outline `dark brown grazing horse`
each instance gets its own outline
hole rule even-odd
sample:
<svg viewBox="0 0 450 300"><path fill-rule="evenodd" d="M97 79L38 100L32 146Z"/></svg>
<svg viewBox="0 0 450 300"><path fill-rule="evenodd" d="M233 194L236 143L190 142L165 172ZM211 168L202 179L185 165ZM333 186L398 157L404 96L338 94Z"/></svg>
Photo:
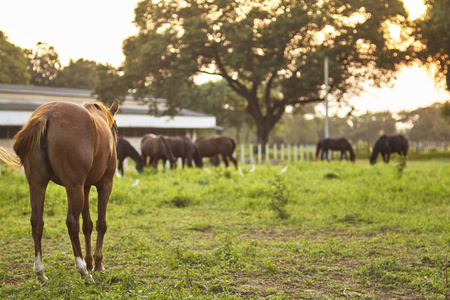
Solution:
<svg viewBox="0 0 450 300"><path fill-rule="evenodd" d="M322 161L325 157L329 162L330 160L328 156L329 150L340 151L340 161L344 156L348 161L347 150L350 156L350 161L355 162L355 154L351 145L346 138L330 139L332 138L324 138L319 141L317 145L316 150L315 156L316 160L319 160L319 156Z"/></svg>
<svg viewBox="0 0 450 300"><path fill-rule="evenodd" d="M118 169L121 175L123 176L124 172L123 167L123 162L126 157L129 157L135 161L136 165L136 169L140 174L143 170L144 165L144 161L141 156L136 150L125 138L121 137L118 138L117 149Z"/></svg>
<svg viewBox="0 0 450 300"><path fill-rule="evenodd" d="M11 165L18 161L24 168L30 192L32 234L35 247L35 260L33 269L42 284L46 284L47 278L44 274L44 266L42 261L41 242L44 224L43 218L45 191L50 180L65 187L68 199L68 210L66 222L74 253L76 269L87 282L92 281L92 277L87 272L93 269L93 258L95 262L95 272L104 270L102 265L103 253L102 249L104 236L107 229L106 220L106 213L107 205L113 185L113 179L116 168L116 151L117 129L113 115L118 111L118 103L116 99L109 109L102 104L83 103L83 106L66 102L53 102L44 104L38 108L14 138L15 142L13 147L17 156L10 152L11 156L1 158ZM96 227L98 233L94 256L91 252L91 236L93 225L89 210L89 195L91 186L96 186L98 194L98 216ZM83 257L79 237L80 226L79 219L81 213L83 220L82 228L85 238L85 261Z"/></svg>
<svg viewBox="0 0 450 300"><path fill-rule="evenodd" d="M201 137L196 140L194 144L195 149L194 160L197 167L203 167L203 157L211 157L216 156L220 154L224 163L227 168L229 164L228 159L232 161L237 170L237 160L232 156L236 148L236 143L234 139L230 137L221 135L216 136L208 137Z"/></svg>
<svg viewBox="0 0 450 300"><path fill-rule="evenodd" d="M186 163L188 167L193 167L193 157L195 150L193 145L191 141L187 137L183 136L178 137L174 137L164 136L169 145L175 158L181 158L182 164L183 169ZM164 165L166 160L163 158Z"/></svg>
<svg viewBox="0 0 450 300"><path fill-rule="evenodd" d="M176 165L176 159L173 154L171 149L166 139L162 135L146 134L141 140L141 154L146 166L150 165L156 168L159 159L169 160L171 167ZM149 160L147 163L147 158Z"/></svg>
<svg viewBox="0 0 450 300"><path fill-rule="evenodd" d="M373 150L372 154L370 158L370 163L375 164L379 153L381 153L384 163L388 163L390 158L390 154L396 152L400 155L402 155L406 158L408 151L409 147L408 140L402 135L382 135L375 144Z"/></svg>

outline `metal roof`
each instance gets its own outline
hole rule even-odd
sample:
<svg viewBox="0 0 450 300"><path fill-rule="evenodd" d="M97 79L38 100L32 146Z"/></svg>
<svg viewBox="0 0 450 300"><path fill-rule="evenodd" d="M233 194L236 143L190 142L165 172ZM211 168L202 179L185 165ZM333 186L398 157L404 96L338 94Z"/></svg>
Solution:
<svg viewBox="0 0 450 300"><path fill-rule="evenodd" d="M66 88L29 86L5 84L0 84L0 125L6 126L11 125L24 124L33 111L37 109L42 104L53 101L58 101L58 97L64 97L66 101L72 97L77 100L73 102L88 101L97 101L93 96L91 90ZM139 104L136 102L128 99L134 99L130 95L125 102L119 106L119 111L116 117L118 124L120 119L124 123L125 127L153 127L202 128L216 128L215 116L201 113L186 109L180 109L176 116L155 116L150 114L149 106L145 104ZM162 110L165 103L165 99L157 99ZM48 102L46 99L45 95L49 97ZM25 97L17 97L18 94Z"/></svg>

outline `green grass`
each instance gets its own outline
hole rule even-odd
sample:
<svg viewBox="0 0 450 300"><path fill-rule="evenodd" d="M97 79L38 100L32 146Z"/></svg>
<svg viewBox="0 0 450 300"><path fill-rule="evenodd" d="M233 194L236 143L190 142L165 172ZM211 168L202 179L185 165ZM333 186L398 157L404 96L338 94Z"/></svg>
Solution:
<svg viewBox="0 0 450 300"><path fill-rule="evenodd" d="M34 251L31 233L28 188L25 178L20 172L2 167L0 192L0 298L9 299L229 299L449 299L448 270L450 239L450 159L408 160L405 167L394 157L390 164L379 163L371 167L366 160L354 163L338 162L302 162L287 165L287 171L281 172L286 165L258 166L250 173L251 166L242 166L243 177L233 168L219 168L164 170L146 170L144 174L138 174L130 167L123 178L116 178L108 209L108 230L105 237L104 254L105 273L94 273L95 284L87 287L76 271L65 221L67 207L64 189L51 183L48 187L44 220L43 257L48 283L44 288L38 284L32 271ZM91 196L92 218L96 221L96 193L94 187Z"/></svg>

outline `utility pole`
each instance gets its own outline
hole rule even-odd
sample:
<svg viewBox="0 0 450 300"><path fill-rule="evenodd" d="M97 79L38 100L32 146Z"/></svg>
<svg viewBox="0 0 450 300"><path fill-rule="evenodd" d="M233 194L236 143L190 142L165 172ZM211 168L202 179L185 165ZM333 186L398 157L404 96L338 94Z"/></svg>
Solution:
<svg viewBox="0 0 450 300"><path fill-rule="evenodd" d="M329 138L329 128L328 109L328 86L329 82L328 65L328 58L329 57L325 56L324 67L324 74L325 88L325 126L324 130L325 138Z"/></svg>

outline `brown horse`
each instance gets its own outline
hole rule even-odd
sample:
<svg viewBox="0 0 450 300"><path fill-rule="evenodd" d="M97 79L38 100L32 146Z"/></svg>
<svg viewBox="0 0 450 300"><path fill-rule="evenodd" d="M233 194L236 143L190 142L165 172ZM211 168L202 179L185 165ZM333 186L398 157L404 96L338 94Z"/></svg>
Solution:
<svg viewBox="0 0 450 300"><path fill-rule="evenodd" d="M113 179L116 167L116 149L117 129L114 119L114 115L118 110L118 103L116 99L109 109L102 104L85 103L81 106L76 104L64 102L53 102L44 104L38 108L14 138L15 142L13 148L17 156L13 155L8 158L1 158L11 165L15 165L13 159L23 165L29 186L30 193L32 234L35 247L35 260L33 269L42 284L46 284L47 278L44 274L44 266L42 261L41 242L44 224L43 218L45 191L50 180L65 187L68 199L68 211L66 221L75 259L76 270L88 281L92 281L92 277L88 276L88 270L93 270L93 258L95 262L95 271L104 271L102 264L103 253L102 249L104 236L107 228L106 221L106 210L113 184ZM91 252L91 236L93 225L89 210L89 193L92 185L97 188L98 196L98 219L96 224L97 238L94 257ZM86 256L83 261L79 235L80 228L79 217L81 213L83 221L82 229L85 237Z"/></svg>
<svg viewBox="0 0 450 300"><path fill-rule="evenodd" d="M344 156L348 161L347 150L350 156L350 161L355 162L355 154L353 149L349 141L345 138L340 138L334 139L328 138L324 138L319 141L317 145L316 150L315 156L316 160L319 160L319 156L322 161L326 156L327 161L330 161L328 154L329 150L340 151L340 161Z"/></svg>
<svg viewBox="0 0 450 300"><path fill-rule="evenodd" d="M409 147L408 140L402 135L382 135L377 141L374 146L372 154L370 158L370 163L375 164L379 153L381 153L384 163L388 163L390 158L390 154L396 152L400 155L402 155L406 158L408 151Z"/></svg>
<svg viewBox="0 0 450 300"><path fill-rule="evenodd" d="M165 136L165 138L169 145L175 158L181 158L182 164L183 169L186 163L189 168L193 166L192 162L195 149L192 143L187 137L183 136L177 137L173 137ZM164 164L165 163L166 159L163 159Z"/></svg>
<svg viewBox="0 0 450 300"><path fill-rule="evenodd" d="M211 157L216 156L220 154L226 167L229 166L228 159L232 161L237 170L237 160L232 156L236 148L236 144L235 140L229 137L221 135L217 136L207 137L201 137L196 140L194 144L195 149L194 160L197 167L203 167L203 157Z"/></svg>
<svg viewBox="0 0 450 300"><path fill-rule="evenodd" d="M161 135L145 134L141 140L141 154L146 166L150 165L156 168L159 159L169 160L171 167L176 166L176 160L168 143L165 137ZM149 162L146 160L149 159Z"/></svg>
<svg viewBox="0 0 450 300"><path fill-rule="evenodd" d="M142 158L141 156L136 150L125 138L121 137L118 138L117 149L118 169L122 176L123 176L124 172L123 167L123 162L128 156L135 161L136 165L136 169L140 174L143 170L143 168L145 163Z"/></svg>

